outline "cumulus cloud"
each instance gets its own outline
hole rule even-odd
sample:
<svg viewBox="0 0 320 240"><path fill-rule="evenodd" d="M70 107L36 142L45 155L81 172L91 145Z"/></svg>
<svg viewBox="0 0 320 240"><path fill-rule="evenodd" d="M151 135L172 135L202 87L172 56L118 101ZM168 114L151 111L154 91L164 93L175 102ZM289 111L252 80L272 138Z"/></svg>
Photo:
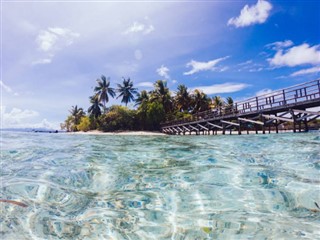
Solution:
<svg viewBox="0 0 320 240"><path fill-rule="evenodd" d="M233 25L237 27L244 27L259 23L264 23L267 19L269 16L271 8L272 10L272 6L268 1L262 0L258 0L258 1L255 5L251 6L245 5L243 9L241 11L239 16L229 19L228 24L229 25Z"/></svg>
<svg viewBox="0 0 320 240"><path fill-rule="evenodd" d="M292 77L296 76L305 75L315 73L319 73L320 71L320 66L316 66L316 67L309 68L307 69L303 69L295 72L290 75L290 76L294 76Z"/></svg>
<svg viewBox="0 0 320 240"><path fill-rule="evenodd" d="M17 127L24 123L25 122L39 115L38 112L31 110L27 110L29 109L24 110L17 108L13 108L10 112L6 112L6 109L4 105L1 109L1 115L3 127Z"/></svg>
<svg viewBox="0 0 320 240"><path fill-rule="evenodd" d="M283 41L279 41L272 43L266 45L265 47L270 48L274 50L278 50L289 47L294 45L294 43L290 40L287 40Z"/></svg>
<svg viewBox="0 0 320 240"><path fill-rule="evenodd" d="M250 85L242 83L226 83L222 84L217 84L209 86L200 86L192 88L192 90L199 89L203 91L205 93L209 95L213 94L230 93L240 91L250 86Z"/></svg>
<svg viewBox="0 0 320 240"><path fill-rule="evenodd" d="M273 58L269 58L268 60L271 65L276 66L287 66L292 67L305 64L319 64L320 62L320 51L319 47L320 45L310 46L306 43L305 43L298 46L295 46L287 50L283 50L283 49L278 50Z"/></svg>
<svg viewBox="0 0 320 240"><path fill-rule="evenodd" d="M141 82L136 84L137 87L141 87L152 88L154 84L151 82Z"/></svg>
<svg viewBox="0 0 320 240"><path fill-rule="evenodd" d="M1 128L38 128L57 129L59 128L59 124L50 122L46 119L45 119L38 121L39 113L36 111L28 109L12 108L11 111L7 111L7 110L5 106L0 106L1 124Z"/></svg>
<svg viewBox="0 0 320 240"><path fill-rule="evenodd" d="M222 71L227 69L225 68L217 68L216 65L220 62L228 58L229 58L229 56L225 56L227 57L224 57L216 59L206 62L200 62L192 60L186 64L186 67L190 67L192 68L190 71L186 72L184 72L184 75L191 75L198 72L203 71L211 70L213 71L217 70Z"/></svg>
<svg viewBox="0 0 320 240"><path fill-rule="evenodd" d="M73 40L77 38L81 35L80 34L72 31L70 29L64 28L54 27L56 28L49 28L46 30L42 30L38 35L36 41L38 45L39 49L45 52L51 51L56 49L59 48L70 45L75 41Z"/></svg>
<svg viewBox="0 0 320 240"><path fill-rule="evenodd" d="M168 68L163 65L161 67L156 70L156 72L157 72L159 76L164 77L166 79L170 79L169 71L170 71Z"/></svg>
<svg viewBox="0 0 320 240"><path fill-rule="evenodd" d="M74 40L80 36L80 34L72 31L70 29L64 28L55 27L53 28L49 28L45 30L40 31L36 39L36 42L40 51L45 53L46 56L43 58L32 62L31 64L33 65L44 64L48 64L52 62L52 59L57 51L58 51L69 45L73 44Z"/></svg>
<svg viewBox="0 0 320 240"><path fill-rule="evenodd" d="M123 34L137 33L141 33L146 35L149 34L155 30L154 26L150 24L151 25L146 25L142 23L136 22L134 22L131 26L124 31Z"/></svg>

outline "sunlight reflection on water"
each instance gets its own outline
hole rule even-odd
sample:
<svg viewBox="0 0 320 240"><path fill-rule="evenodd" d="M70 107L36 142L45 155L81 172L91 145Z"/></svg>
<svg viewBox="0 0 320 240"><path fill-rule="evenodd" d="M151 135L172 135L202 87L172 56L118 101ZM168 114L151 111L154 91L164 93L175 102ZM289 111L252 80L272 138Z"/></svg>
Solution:
<svg viewBox="0 0 320 240"><path fill-rule="evenodd" d="M101 136L2 132L1 199L13 200L27 204L26 208L13 204L0 202L1 215L0 224L0 239L252 239L317 239L320 233L318 229L320 218L320 181L319 177L320 165L320 137L319 132L295 134L232 136Z"/></svg>

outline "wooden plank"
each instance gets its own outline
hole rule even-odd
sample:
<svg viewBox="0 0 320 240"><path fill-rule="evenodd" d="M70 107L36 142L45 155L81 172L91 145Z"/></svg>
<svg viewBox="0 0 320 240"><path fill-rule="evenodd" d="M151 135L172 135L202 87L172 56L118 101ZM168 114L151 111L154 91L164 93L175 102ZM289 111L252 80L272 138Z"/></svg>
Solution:
<svg viewBox="0 0 320 240"><path fill-rule="evenodd" d="M278 120L282 121L293 122L295 121L292 119L281 117L268 115L262 114L262 116L268 119Z"/></svg>
<svg viewBox="0 0 320 240"><path fill-rule="evenodd" d="M185 130L190 131L190 129L186 128L188 127L182 126Z"/></svg>
<svg viewBox="0 0 320 240"><path fill-rule="evenodd" d="M176 132L180 132L176 129L175 128L175 127L172 127L172 129Z"/></svg>
<svg viewBox="0 0 320 240"><path fill-rule="evenodd" d="M223 127L219 125L214 124L209 122L207 122L207 124L220 129L223 129Z"/></svg>
<svg viewBox="0 0 320 240"><path fill-rule="evenodd" d="M287 112L285 112L277 116L278 117L282 117L290 113L288 110ZM276 120L277 119L274 119L266 121L266 123L267 125L272 122Z"/></svg>
<svg viewBox="0 0 320 240"><path fill-rule="evenodd" d="M282 117L288 114L290 114L290 112L286 111L288 112L285 112L277 116L278 117ZM272 119L265 122L267 123L264 124L269 125L267 124L271 123L277 119Z"/></svg>
<svg viewBox="0 0 320 240"><path fill-rule="evenodd" d="M298 121L300 121L313 116L318 116L316 117L320 116L320 112L319 115L309 114L307 114L301 117L296 119Z"/></svg>
<svg viewBox="0 0 320 240"><path fill-rule="evenodd" d="M292 109L292 111L300 113L303 113L313 115L320 115L320 112L307 111L305 110Z"/></svg>
<svg viewBox="0 0 320 240"><path fill-rule="evenodd" d="M182 133L183 131L184 130L179 127L176 128L181 131Z"/></svg>
<svg viewBox="0 0 320 240"><path fill-rule="evenodd" d="M209 129L199 124L197 124L198 126L206 130L210 130Z"/></svg>
<svg viewBox="0 0 320 240"><path fill-rule="evenodd" d="M240 118L238 116L238 120L246 122L255 123L255 124L264 125L264 123L260 121L250 120L252 119Z"/></svg>
<svg viewBox="0 0 320 240"><path fill-rule="evenodd" d="M191 125L189 125L189 127L197 131L199 130Z"/></svg>
<svg viewBox="0 0 320 240"><path fill-rule="evenodd" d="M220 120L220 122L225 123L230 125L239 126L241 125L239 123L235 123L223 120Z"/></svg>

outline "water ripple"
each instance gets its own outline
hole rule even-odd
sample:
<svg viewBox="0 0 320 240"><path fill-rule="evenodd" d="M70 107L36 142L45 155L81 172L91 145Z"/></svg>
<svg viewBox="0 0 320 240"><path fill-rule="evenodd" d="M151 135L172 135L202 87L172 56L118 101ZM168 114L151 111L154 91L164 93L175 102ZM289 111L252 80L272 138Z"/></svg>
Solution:
<svg viewBox="0 0 320 240"><path fill-rule="evenodd" d="M57 134L13 133L5 132L2 141L2 159L0 171L0 198L26 204L27 208L8 202L0 202L1 217L0 222L0 239L129 239L317 239L319 235L318 226L320 219L320 199L319 176L320 168L319 133L235 136L145 136L96 136Z"/></svg>

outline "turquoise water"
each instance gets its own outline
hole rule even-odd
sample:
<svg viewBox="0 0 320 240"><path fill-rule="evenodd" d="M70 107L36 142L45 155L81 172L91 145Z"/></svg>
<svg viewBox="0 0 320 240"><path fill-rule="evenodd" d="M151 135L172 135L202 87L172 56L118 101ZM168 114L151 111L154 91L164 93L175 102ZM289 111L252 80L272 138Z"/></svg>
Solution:
<svg viewBox="0 0 320 240"><path fill-rule="evenodd" d="M6 202L0 202L1 217L0 222L0 239L189 239L320 239L320 132L313 133L228 136L107 136L2 132L1 181L0 198L24 203L28 207Z"/></svg>

